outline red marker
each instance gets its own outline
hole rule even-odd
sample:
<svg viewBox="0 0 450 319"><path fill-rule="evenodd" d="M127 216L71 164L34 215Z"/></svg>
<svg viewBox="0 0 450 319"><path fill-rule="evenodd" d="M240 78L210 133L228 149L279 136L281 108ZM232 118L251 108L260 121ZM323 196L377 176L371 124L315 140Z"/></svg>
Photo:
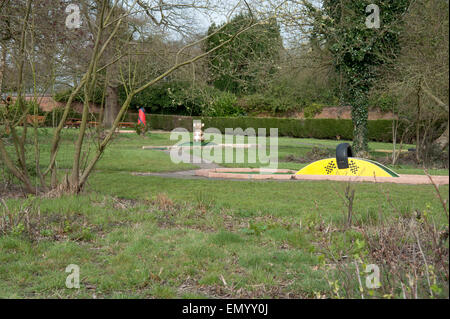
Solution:
<svg viewBox="0 0 450 319"><path fill-rule="evenodd" d="M145 110L142 106L139 110L139 113L138 124L142 124L142 125L146 126L146 123Z"/></svg>

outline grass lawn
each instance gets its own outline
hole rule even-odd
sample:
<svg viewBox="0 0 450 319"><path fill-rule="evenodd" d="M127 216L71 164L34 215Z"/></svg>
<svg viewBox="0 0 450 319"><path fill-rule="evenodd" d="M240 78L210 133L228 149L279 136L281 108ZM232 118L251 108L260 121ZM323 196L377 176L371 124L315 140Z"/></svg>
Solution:
<svg viewBox="0 0 450 319"><path fill-rule="evenodd" d="M246 181L166 178L153 176L133 176L129 172L158 172L194 169L194 164L172 164L168 153L140 149L144 145L173 145L168 134L153 134L144 138L131 134L122 134L116 138L99 163L83 195L52 198L5 199L6 204L13 217L26 213L29 221L21 220L6 233L0 232L0 298L62 298L214 298L223 297L246 298L290 298L359 297L359 286L353 269L349 281L344 280L338 264L352 267L351 258L359 259L366 263L375 263L370 241L365 234L374 230L380 237L387 228L414 219L418 211L439 230L448 229L448 221L433 186L360 183L350 185L355 191L352 224L347 226L346 184L334 182L312 182ZM305 164L285 161L287 156L303 157L316 145L331 152L340 141L327 141L307 139L280 138L278 155L281 168L301 169ZM66 130L58 162L59 167L69 169L75 130ZM364 288L365 296L402 298L401 285L385 285L374 291ZM70 263L80 266L80 289L65 288L66 268ZM436 275L434 297L448 297L448 282ZM422 170L409 166L391 167L400 173L424 174ZM392 145L383 143L370 143L370 149L390 149ZM49 155L48 146L41 150L41 164L45 165ZM441 197L448 200L449 186L440 186ZM43 142L51 137L51 130L42 130L40 138ZM230 164L226 166L258 167L258 163ZM431 174L448 175L448 170L431 170ZM428 291L422 279L418 280L421 293ZM432 253L424 240L422 246L426 254ZM0 218L6 210L0 207ZM448 240L443 244L448 253ZM406 279L407 271L401 275Z"/></svg>

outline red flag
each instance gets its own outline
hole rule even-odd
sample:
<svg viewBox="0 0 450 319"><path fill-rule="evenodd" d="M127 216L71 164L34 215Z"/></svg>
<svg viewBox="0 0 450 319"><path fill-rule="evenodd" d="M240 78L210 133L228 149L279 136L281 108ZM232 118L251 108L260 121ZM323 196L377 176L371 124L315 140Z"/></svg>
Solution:
<svg viewBox="0 0 450 319"><path fill-rule="evenodd" d="M146 126L146 123L145 110L142 106L139 110L139 113L138 124L144 124L142 125Z"/></svg>

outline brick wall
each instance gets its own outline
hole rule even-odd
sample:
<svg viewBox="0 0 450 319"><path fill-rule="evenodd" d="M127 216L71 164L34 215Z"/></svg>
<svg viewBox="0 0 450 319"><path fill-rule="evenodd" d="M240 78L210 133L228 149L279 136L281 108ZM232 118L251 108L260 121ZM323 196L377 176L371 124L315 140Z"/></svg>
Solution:
<svg viewBox="0 0 450 319"><path fill-rule="evenodd" d="M39 96L37 100L40 106L41 110L45 111L46 112L52 111L54 108L58 107L62 107L66 106L64 102L57 102L50 96ZM80 113L81 113L83 108L83 104L79 102L73 102L72 104L72 108L76 111ZM97 104L93 103L90 103L90 112L96 113L100 113L100 109ZM34 96L26 95L25 98L26 100L30 100L34 99ZM13 96L12 99L13 101L17 98Z"/></svg>

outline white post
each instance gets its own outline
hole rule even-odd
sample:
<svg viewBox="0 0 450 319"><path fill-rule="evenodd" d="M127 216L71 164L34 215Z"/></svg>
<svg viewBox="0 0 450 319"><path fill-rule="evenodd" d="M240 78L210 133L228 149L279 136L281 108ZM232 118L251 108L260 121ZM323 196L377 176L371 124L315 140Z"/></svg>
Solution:
<svg viewBox="0 0 450 319"><path fill-rule="evenodd" d="M202 128L204 127L204 123L203 125L200 120L194 120L193 123L193 139L194 143L199 143L203 141L204 139Z"/></svg>

